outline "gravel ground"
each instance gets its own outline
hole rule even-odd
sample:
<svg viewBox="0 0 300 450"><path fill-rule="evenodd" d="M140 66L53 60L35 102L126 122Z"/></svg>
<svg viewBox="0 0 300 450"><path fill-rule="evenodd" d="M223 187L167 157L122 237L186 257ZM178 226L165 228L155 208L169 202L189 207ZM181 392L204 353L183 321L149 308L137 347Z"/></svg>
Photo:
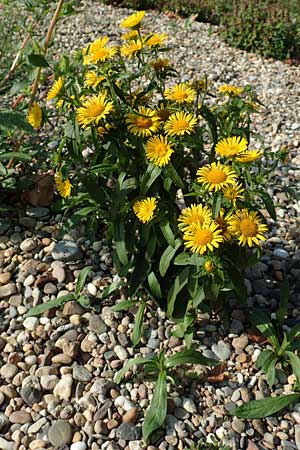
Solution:
<svg viewBox="0 0 300 450"><path fill-rule="evenodd" d="M114 277L109 250L104 241L90 242L81 229L74 230L57 244L55 237L61 217L53 215L49 209L28 207L0 224L0 377L0 448L4 450L29 450L63 448L74 450L140 450L181 450L197 443L206 443L211 433L234 449L249 450L266 449L289 450L300 449L300 403L281 414L264 420L240 420L227 414L234 406L271 395L264 377L255 370L255 362L263 346L252 339L247 318L247 310L234 303L228 332L224 332L217 316L199 315L196 336L204 355L225 361L225 380L217 382L208 381L205 368L196 366L190 369L200 375L195 380L187 370L177 369L180 387L169 389L168 413L164 429L155 433L148 447L143 445L141 438L141 424L155 385L144 378L136 367L118 387L113 382L114 373L133 355L142 356L164 348L171 354L183 348L180 340L172 336L173 324L167 320L163 311L149 308L145 321L145 332L141 344L134 350L130 342L135 311L116 313L111 312L112 300L101 305L99 314L87 311L75 302L68 302L61 310L53 311L40 318L23 318L29 307L73 291L80 270L90 264L93 269L87 281L87 293L97 302L102 290ZM256 120L255 129L265 136L265 142L276 151L283 145L291 150L287 166L280 167L276 175L283 185L299 188L300 67L290 66L231 48L218 39L215 27L165 16L156 12L148 12L144 21L148 30L168 33L173 49L171 55L184 79L207 74L213 88L225 83L243 85L251 83L267 106ZM258 305L272 311L276 308L280 283L287 273L291 286L289 325L299 321L300 256L299 243L300 202L278 189L271 192L278 206L278 222L270 221L270 240L265 244L263 260L245 274L249 294L248 306ZM128 10L111 8L90 0L79 14L60 24L53 49L58 53L80 47L99 35L109 35L114 39L118 37L117 22L128 15ZM292 391L294 378L280 371L273 390L277 394Z"/></svg>

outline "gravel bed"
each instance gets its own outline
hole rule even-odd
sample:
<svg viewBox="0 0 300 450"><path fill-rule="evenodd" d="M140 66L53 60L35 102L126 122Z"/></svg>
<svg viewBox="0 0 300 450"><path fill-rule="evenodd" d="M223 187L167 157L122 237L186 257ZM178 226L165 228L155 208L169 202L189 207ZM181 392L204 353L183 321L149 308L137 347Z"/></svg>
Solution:
<svg viewBox="0 0 300 450"><path fill-rule="evenodd" d="M183 348L183 343L172 335L174 326L159 309L149 307L145 320L145 331L140 345L134 350L130 340L135 312L112 313L111 307L119 298L100 304L98 299L105 286L117 276L113 271L109 249L103 239L92 243L79 228L62 237L59 243L55 237L62 216L52 214L49 209L28 207L0 224L0 448L4 450L31 450L61 448L76 450L140 450L182 450L194 444L208 442L212 434L236 450L254 450L261 449L300 450L300 404L294 405L283 413L263 420L241 420L228 415L233 406L271 395L264 376L258 372L254 364L264 345L257 343L249 331L248 308L256 304L273 312L277 305L280 283L287 274L291 287L288 324L296 323L300 317L300 252L299 248L300 202L279 189L271 192L278 206L278 222L270 221L270 240L265 244L263 260L245 274L249 296L246 308L234 302L227 332L222 329L222 320L216 315L199 314L196 335L199 348L205 355L225 362L225 380L211 381L204 367L179 368L176 373L181 385L169 388L168 413L164 429L155 432L148 447L141 441L141 425L153 391L154 383L144 377L139 368L134 368L119 386L113 382L114 375L129 357L147 355L164 348L170 355ZM145 23L148 31L168 32L173 49L171 55L183 79L202 76L206 73L214 88L224 83L242 85L250 83L268 107L256 119L255 127L265 138L266 143L276 151L283 145L291 150L287 166L280 167L276 175L284 185L299 189L300 67L291 66L231 48L219 40L215 27L170 17L153 11L146 14ZM91 1L85 3L80 13L59 24L53 49L59 54L81 47L99 35L109 35L115 40L119 35L115 24L128 15L129 10L113 8ZM87 282L86 291L100 312L85 311L77 302L66 303L62 309L50 312L42 317L24 319L24 315L30 307L73 291L80 270L87 265L93 266ZM294 378L280 371L273 390L277 394L293 391Z"/></svg>

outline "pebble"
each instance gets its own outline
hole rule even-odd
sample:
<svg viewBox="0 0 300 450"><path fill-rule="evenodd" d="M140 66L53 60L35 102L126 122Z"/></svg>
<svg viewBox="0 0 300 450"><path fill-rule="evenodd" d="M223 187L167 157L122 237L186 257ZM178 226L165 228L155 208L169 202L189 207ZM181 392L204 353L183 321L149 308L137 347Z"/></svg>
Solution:
<svg viewBox="0 0 300 450"><path fill-rule="evenodd" d="M82 258L84 256L83 255L80 249L76 243L72 241L60 241L55 244L55 245L52 252L52 256L54 260L56 260L64 262L71 261L75 261Z"/></svg>
<svg viewBox="0 0 300 450"><path fill-rule="evenodd" d="M123 361L127 359L128 358L128 354L127 350L122 347L123 346L117 345L114 347L114 351L118 358Z"/></svg>
<svg viewBox="0 0 300 450"><path fill-rule="evenodd" d="M134 425L129 423L123 423L118 427L116 435L118 439L123 439L126 441L130 441L139 440L141 437L141 429Z"/></svg>
<svg viewBox="0 0 300 450"><path fill-rule="evenodd" d="M0 273L0 284L6 284L10 281L11 277L11 273L10 272L6 272L4 273Z"/></svg>
<svg viewBox="0 0 300 450"><path fill-rule="evenodd" d="M114 401L115 406L123 408L123 410L128 411L133 408L135 408L135 406L130 400L123 396L118 396Z"/></svg>
<svg viewBox="0 0 300 450"><path fill-rule="evenodd" d="M72 438L72 429L70 423L64 420L56 420L50 427L48 433L48 438L50 442L53 446L62 447L70 442Z"/></svg>
<svg viewBox="0 0 300 450"><path fill-rule="evenodd" d="M87 448L87 446L85 442L75 442L77 443L73 443L70 447L70 450L86 450Z"/></svg>
<svg viewBox="0 0 300 450"><path fill-rule="evenodd" d="M4 298L16 293L17 292L16 285L13 283L9 283L2 286L0 286L0 299L3 298Z"/></svg>
<svg viewBox="0 0 300 450"><path fill-rule="evenodd" d="M53 393L55 396L63 400L69 400L71 397L72 390L73 380L72 376L69 374L64 374L66 375L62 375L62 377L54 388Z"/></svg>
<svg viewBox="0 0 300 450"><path fill-rule="evenodd" d="M20 249L24 252L30 252L34 249L35 249L37 245L37 241L36 240L31 238L28 238L23 241L22 241L20 245Z"/></svg>
<svg viewBox="0 0 300 450"><path fill-rule="evenodd" d="M32 418L30 413L29 413L25 411L21 410L19 411L15 411L11 413L9 417L9 421L14 424L24 424L32 422Z"/></svg>
<svg viewBox="0 0 300 450"><path fill-rule="evenodd" d="M73 379L84 382L87 382L91 380L92 379L92 375L85 367L81 366L75 362L73 366Z"/></svg>
<svg viewBox="0 0 300 450"><path fill-rule="evenodd" d="M34 331L37 327L39 324L39 319L36 317L27 317L23 322L23 327L30 331Z"/></svg>
<svg viewBox="0 0 300 450"><path fill-rule="evenodd" d="M6 379L10 379L14 377L18 371L18 369L16 365L7 363L8 364L4 364L0 369L0 374L2 378Z"/></svg>
<svg viewBox="0 0 300 450"><path fill-rule="evenodd" d="M131 408L123 415L122 420L125 423L134 423L137 421L138 413L138 409L136 408Z"/></svg>
<svg viewBox="0 0 300 450"><path fill-rule="evenodd" d="M193 400L189 398L184 398L182 402L182 405L185 410L192 414L196 413L197 412L197 408Z"/></svg>
<svg viewBox="0 0 300 450"><path fill-rule="evenodd" d="M213 353L217 356L217 358L223 361L228 360L230 357L232 353L232 352L229 345L222 341L220 341L216 344L213 344L211 348L212 348Z"/></svg>
<svg viewBox="0 0 300 450"><path fill-rule="evenodd" d="M287 259L289 257L289 253L284 249L280 248L276 248L273 253L274 255L275 256L283 259Z"/></svg>
<svg viewBox="0 0 300 450"><path fill-rule="evenodd" d="M14 448L14 443L15 442L9 441L0 436L0 446L1 450L13 450Z"/></svg>
<svg viewBox="0 0 300 450"><path fill-rule="evenodd" d="M90 331L99 334L105 333L107 331L107 327L103 321L98 315L92 314L91 314L89 318L89 322L88 327Z"/></svg>

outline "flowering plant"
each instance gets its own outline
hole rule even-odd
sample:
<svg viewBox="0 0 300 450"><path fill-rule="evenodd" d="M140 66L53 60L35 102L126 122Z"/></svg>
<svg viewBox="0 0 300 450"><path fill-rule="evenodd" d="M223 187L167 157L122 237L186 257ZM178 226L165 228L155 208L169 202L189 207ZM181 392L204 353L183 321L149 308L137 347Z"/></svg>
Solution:
<svg viewBox="0 0 300 450"><path fill-rule="evenodd" d="M182 319L177 332L191 345L194 321L199 304L211 305L234 292L244 300L247 294L243 279L243 272L246 266L257 261L261 254L260 244L267 237L267 226L261 208L266 208L271 217L275 218L274 206L266 188L268 178L276 164L274 156L251 136L251 115L258 112L260 103L251 87L221 86L217 93L211 93L207 79L181 82L179 75L165 55L167 38L165 34L142 34L143 10L124 19L120 26L128 31L121 36L121 44L111 44L108 37L100 37L70 57L64 56L58 66L55 80L48 94L47 100L55 103L55 112L60 118L60 144L53 157L58 191L62 197L62 207L73 227L84 219L89 230L97 233L101 222L114 249L113 262L118 273L127 283L130 295L141 299L139 318L145 309L145 298L151 297L167 310L168 316Z"/></svg>

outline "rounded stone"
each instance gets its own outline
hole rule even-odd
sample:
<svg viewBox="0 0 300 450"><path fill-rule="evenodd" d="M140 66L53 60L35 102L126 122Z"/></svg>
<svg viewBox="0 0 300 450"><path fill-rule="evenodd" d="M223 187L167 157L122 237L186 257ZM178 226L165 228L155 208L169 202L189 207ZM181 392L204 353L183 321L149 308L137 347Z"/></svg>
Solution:
<svg viewBox="0 0 300 450"><path fill-rule="evenodd" d="M10 379L14 377L18 371L18 369L16 365L7 363L2 366L0 370L0 375L5 379Z"/></svg>
<svg viewBox="0 0 300 450"><path fill-rule="evenodd" d="M87 447L85 442L83 442L79 441L74 443L70 446L70 450L86 450Z"/></svg>
<svg viewBox="0 0 300 450"><path fill-rule="evenodd" d="M33 250L37 245L37 241L31 238L28 238L23 241L22 241L20 245L20 249L25 252L29 252Z"/></svg>
<svg viewBox="0 0 300 450"><path fill-rule="evenodd" d="M39 319L35 317L27 317L23 322L23 326L29 331L34 331L37 327L39 324Z"/></svg>
<svg viewBox="0 0 300 450"><path fill-rule="evenodd" d="M15 411L11 413L9 417L9 421L14 424L24 424L32 422L32 418L30 413L20 410L22 411Z"/></svg>
<svg viewBox="0 0 300 450"><path fill-rule="evenodd" d="M83 257L82 253L80 249L75 242L71 241L60 241L55 244L52 254L53 259L64 262L69 261L74 261L82 258Z"/></svg>
<svg viewBox="0 0 300 450"><path fill-rule="evenodd" d="M70 423L64 420L59 420L55 421L50 427L48 433L48 438L50 442L53 446L59 447L63 447L65 445L70 443L72 438L72 429Z"/></svg>

